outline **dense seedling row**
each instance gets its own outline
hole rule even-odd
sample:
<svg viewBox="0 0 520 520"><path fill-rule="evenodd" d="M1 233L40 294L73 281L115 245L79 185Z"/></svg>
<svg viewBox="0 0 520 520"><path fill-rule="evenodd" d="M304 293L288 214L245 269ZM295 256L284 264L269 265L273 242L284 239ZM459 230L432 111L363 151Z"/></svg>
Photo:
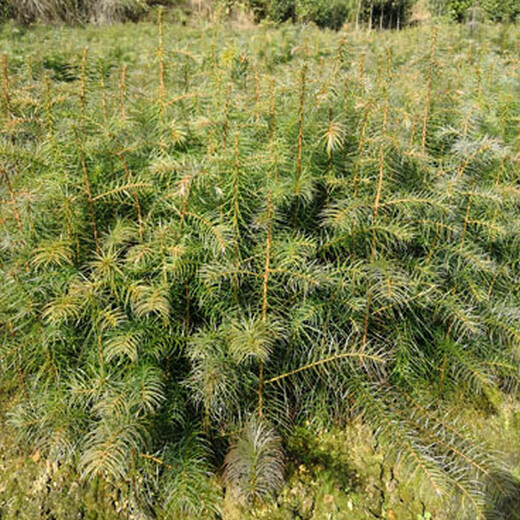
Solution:
<svg viewBox="0 0 520 520"><path fill-rule="evenodd" d="M283 486L283 440L298 423L344 424L358 414L393 446L393 456L458 518L489 518L511 483L498 458L466 436L446 412L455 401L482 402L502 393L517 393L520 335L519 294L519 54L512 34L483 28L475 40L445 28L412 30L388 35L358 32L336 35L315 30L258 28L238 35L223 27L197 31L161 25L77 31L74 42L68 29L11 34L2 62L1 204L0 388L8 404L8 423L19 439L51 461L76 466L83 477L117 489L119 506L134 517L209 518L219 512L223 481L239 502L256 505Z"/></svg>

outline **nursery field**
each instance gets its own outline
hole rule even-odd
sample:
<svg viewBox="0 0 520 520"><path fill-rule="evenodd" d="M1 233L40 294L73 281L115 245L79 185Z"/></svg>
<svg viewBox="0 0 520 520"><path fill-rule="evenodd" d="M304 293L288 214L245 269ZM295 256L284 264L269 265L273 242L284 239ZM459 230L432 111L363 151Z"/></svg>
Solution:
<svg viewBox="0 0 520 520"><path fill-rule="evenodd" d="M184 26L163 22L80 28L2 25L0 47L0 518L265 519L519 519L520 513L520 31L517 26L429 25L398 31L322 31L310 26Z"/></svg>

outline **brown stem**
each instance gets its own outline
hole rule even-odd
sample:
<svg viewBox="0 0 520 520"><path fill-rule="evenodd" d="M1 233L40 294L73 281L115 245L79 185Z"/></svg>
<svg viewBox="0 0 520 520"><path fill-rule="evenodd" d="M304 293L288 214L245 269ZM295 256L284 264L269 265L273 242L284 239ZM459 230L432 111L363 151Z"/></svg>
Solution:
<svg viewBox="0 0 520 520"><path fill-rule="evenodd" d="M159 44L157 52L159 63L159 78L160 82L159 87L159 102L161 114L162 121L164 122L165 110L165 73L164 54L163 31L163 25L162 20L163 10L161 7L158 12L158 30Z"/></svg>
<svg viewBox="0 0 520 520"><path fill-rule="evenodd" d="M303 137L304 104L305 100L306 76L306 65L303 65L301 73L299 107L298 120L298 133L297 156L295 190L296 201L294 215L294 227L297 223L297 215L299 204L300 186L302 170Z"/></svg>
<svg viewBox="0 0 520 520"><path fill-rule="evenodd" d="M426 264L429 264L433 255L438 237L440 232L440 225L441 224L437 223L435 232L434 236L430 245L430 249L428 253L427 257L425 261Z"/></svg>
<svg viewBox="0 0 520 520"><path fill-rule="evenodd" d="M366 137L366 133L368 125L369 119L369 115L371 107L369 103L365 109L359 144L358 149L358 159L355 166L353 180L353 193L355 198L357 195L358 184L358 180L360 170L361 162L363 155Z"/></svg>
<svg viewBox="0 0 520 520"><path fill-rule="evenodd" d="M427 128L430 108L434 66L435 60L435 53L438 29L436 26L433 31L432 38L431 48L430 53L430 64L428 74L428 78L426 98L424 110L423 122L422 135L422 149L424 153L426 146L426 142Z"/></svg>
<svg viewBox="0 0 520 520"><path fill-rule="evenodd" d="M3 61L3 85L4 97L6 109L6 116L9 122L12 115L11 109L10 96L10 92L9 79L8 68L7 55L4 53L2 63Z"/></svg>
<svg viewBox="0 0 520 520"><path fill-rule="evenodd" d="M233 180L233 216L234 238L234 266L236 271L238 271L239 259L239 242L240 238L239 223L240 212L239 211L239 165L239 143L238 134L236 132L234 142L234 157ZM234 293L235 301L238 305L238 280L235 272L233 287L234 287Z"/></svg>
<svg viewBox="0 0 520 520"><path fill-rule="evenodd" d="M190 329L190 290L189 281L185 281L185 300L186 304L185 315L185 322L186 334L188 334Z"/></svg>
<svg viewBox="0 0 520 520"><path fill-rule="evenodd" d="M10 179L7 168L0 168L0 172L5 179L10 197L16 222L18 229L23 236L23 229L21 219L18 211L16 199L15 195Z"/></svg>
<svg viewBox="0 0 520 520"><path fill-rule="evenodd" d="M469 217L471 208L472 200L472 196L471 192L468 196L468 199L466 207L464 223L462 235L461 240L461 245L463 245L466 237L467 229L469 222ZM475 178L473 181L471 190L473 190L476 182Z"/></svg>
<svg viewBox="0 0 520 520"><path fill-rule="evenodd" d="M256 121L258 121L260 116L259 107L260 94L259 79L259 75L258 70L255 66L254 71L254 77L255 99L255 117Z"/></svg>
<svg viewBox="0 0 520 520"><path fill-rule="evenodd" d="M230 96L231 90L231 82L227 82L226 90L225 97L226 95L224 110L223 136L223 149L226 150L227 148L227 142L229 127Z"/></svg>
<svg viewBox="0 0 520 520"><path fill-rule="evenodd" d="M362 352L348 352L346 353L341 353L330 356L330 357L313 362L288 372L272 378L265 381L265 384L271 384L306 370L332 362L340 359L344 359L352 357L358 357L362 363L363 359L368 359L382 363L384 362L384 358L376 355L365 354Z"/></svg>
<svg viewBox="0 0 520 520"><path fill-rule="evenodd" d="M119 99L121 115L124 120L126 117L125 103L126 89L126 76L127 66L125 63L122 68L120 81L119 84Z"/></svg>
<svg viewBox="0 0 520 520"><path fill-rule="evenodd" d="M264 375L264 366L263 362L260 362L259 371L259 383L258 392L259 396L258 405L258 415L261 420L263 416L263 397Z"/></svg>
<svg viewBox="0 0 520 520"><path fill-rule="evenodd" d="M360 56L358 68L359 74L359 80L361 84L364 80L364 70L365 54L363 51Z"/></svg>
<svg viewBox="0 0 520 520"><path fill-rule="evenodd" d="M303 135L304 104L305 98L306 76L306 66L304 65L301 71L301 84L299 105L298 128L298 138L297 161L297 168L296 191L297 196L299 193L300 188L299 184L301 176L302 170Z"/></svg>
<svg viewBox="0 0 520 520"><path fill-rule="evenodd" d="M384 154L383 149L381 146L379 157L379 172L378 181L375 200L373 210L373 227L372 248L372 252L371 257L373 262L376 258L376 223L378 214L383 182L384 170Z"/></svg>
<svg viewBox="0 0 520 520"><path fill-rule="evenodd" d="M84 47L82 54L81 66L80 81L80 93L79 91L81 114L81 125L82 129L84 128L86 112L86 66L87 60L88 48Z"/></svg>
<svg viewBox="0 0 520 520"><path fill-rule="evenodd" d="M346 33L345 33L342 38L341 38L336 57L336 60L334 68L334 79L336 80L343 58L343 52L347 42Z"/></svg>
<svg viewBox="0 0 520 520"><path fill-rule="evenodd" d="M417 124L417 117L414 116L413 121L412 119L412 124L410 137L409 146L412 147L414 143L415 139Z"/></svg>
<svg viewBox="0 0 520 520"><path fill-rule="evenodd" d="M26 385L25 379L22 368L21 356L20 355L19 348L17 348L17 372L21 387L22 387L22 391L25 395L26 399L29 396ZM7 327L10 335L13 341L15 339L15 335L14 328L10 319L7 323Z"/></svg>
<svg viewBox="0 0 520 520"><path fill-rule="evenodd" d="M89 177L84 155L78 135L76 137L80 158L83 174L85 187L88 201L92 227L96 250L97 253L99 253L99 241L97 223L95 215L94 201L93 201Z"/></svg>
<svg viewBox="0 0 520 520"><path fill-rule="evenodd" d="M142 239L143 235L143 227L142 212L140 202L136 190L132 188L132 193L134 200L138 221L139 238ZM131 183L131 173L129 169L126 161L124 157L122 149L118 145L116 152L122 163L125 174L125 178L127 183Z"/></svg>
<svg viewBox="0 0 520 520"><path fill-rule="evenodd" d="M103 119L105 127L107 126L108 120L108 114L106 94L105 84L104 69L102 63L99 64L100 72L100 85L101 89L102 105Z"/></svg>
<svg viewBox="0 0 520 520"><path fill-rule="evenodd" d="M273 213L272 192L269 187L267 202L266 215L267 222L266 233L265 256L262 290L262 323L267 324L268 298L268 287L270 268L270 256L272 237L272 219ZM273 152L275 131L275 104L274 79L271 82L271 104L270 108L271 116L269 137L269 141L270 156ZM263 397L264 375L264 366L263 361L260 361L259 372L259 381L258 392L259 396L258 409L259 418L262 418L263 412ZM274 175L277 179L277 157L275 153L274 159L275 163Z"/></svg>

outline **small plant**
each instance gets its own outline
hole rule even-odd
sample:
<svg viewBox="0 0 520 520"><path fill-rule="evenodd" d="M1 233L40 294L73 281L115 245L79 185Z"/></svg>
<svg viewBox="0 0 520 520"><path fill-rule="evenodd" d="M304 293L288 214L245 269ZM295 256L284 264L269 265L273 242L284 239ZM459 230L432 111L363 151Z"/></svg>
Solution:
<svg viewBox="0 0 520 520"><path fill-rule="evenodd" d="M283 486L284 478L284 456L281 443L281 439L274 430L260 420L253 418L246 423L243 432L231 446L226 456L224 464L224 479L231 491L239 500L254 504L270 497Z"/></svg>

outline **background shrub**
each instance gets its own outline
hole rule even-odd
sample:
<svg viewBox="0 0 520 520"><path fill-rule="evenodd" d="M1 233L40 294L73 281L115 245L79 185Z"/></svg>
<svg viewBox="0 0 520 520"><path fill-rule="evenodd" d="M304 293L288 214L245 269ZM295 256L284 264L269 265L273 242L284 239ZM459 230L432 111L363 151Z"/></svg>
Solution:
<svg viewBox="0 0 520 520"><path fill-rule="evenodd" d="M320 27L326 27L334 29L340 29L347 19L351 10L350 6L351 2L348 0L300 0L296 6L296 13L299 20L313 22Z"/></svg>
<svg viewBox="0 0 520 520"><path fill-rule="evenodd" d="M282 23L287 21L309 23L314 23L320 27L338 30L347 22L363 23L376 27L394 28L404 26L410 16L412 7L418 0L213 0L202 2L206 14L218 8L229 16L235 9L244 7L253 13L256 22L267 19L277 23ZM18 23L27 24L39 21L45 23L65 23L69 24L88 23L102 24L128 20L135 21L147 12L149 7L159 5L184 8L188 11L193 10L197 12L196 3L185 0L0 0L0 19L15 19Z"/></svg>
<svg viewBox="0 0 520 520"><path fill-rule="evenodd" d="M20 23L27 24L39 21L46 23L57 23L61 22L72 24L91 22L97 24L128 20L136 20L145 13L149 6L160 2L154 2L147 0L4 0L1 4L1 14L4 19L13 18Z"/></svg>
<svg viewBox="0 0 520 520"><path fill-rule="evenodd" d="M460 22L464 20L468 15L471 8L481 8L490 20L497 22L516 22L520 17L520 2L517 0L430 0L430 8L433 14L447 16L453 20Z"/></svg>

